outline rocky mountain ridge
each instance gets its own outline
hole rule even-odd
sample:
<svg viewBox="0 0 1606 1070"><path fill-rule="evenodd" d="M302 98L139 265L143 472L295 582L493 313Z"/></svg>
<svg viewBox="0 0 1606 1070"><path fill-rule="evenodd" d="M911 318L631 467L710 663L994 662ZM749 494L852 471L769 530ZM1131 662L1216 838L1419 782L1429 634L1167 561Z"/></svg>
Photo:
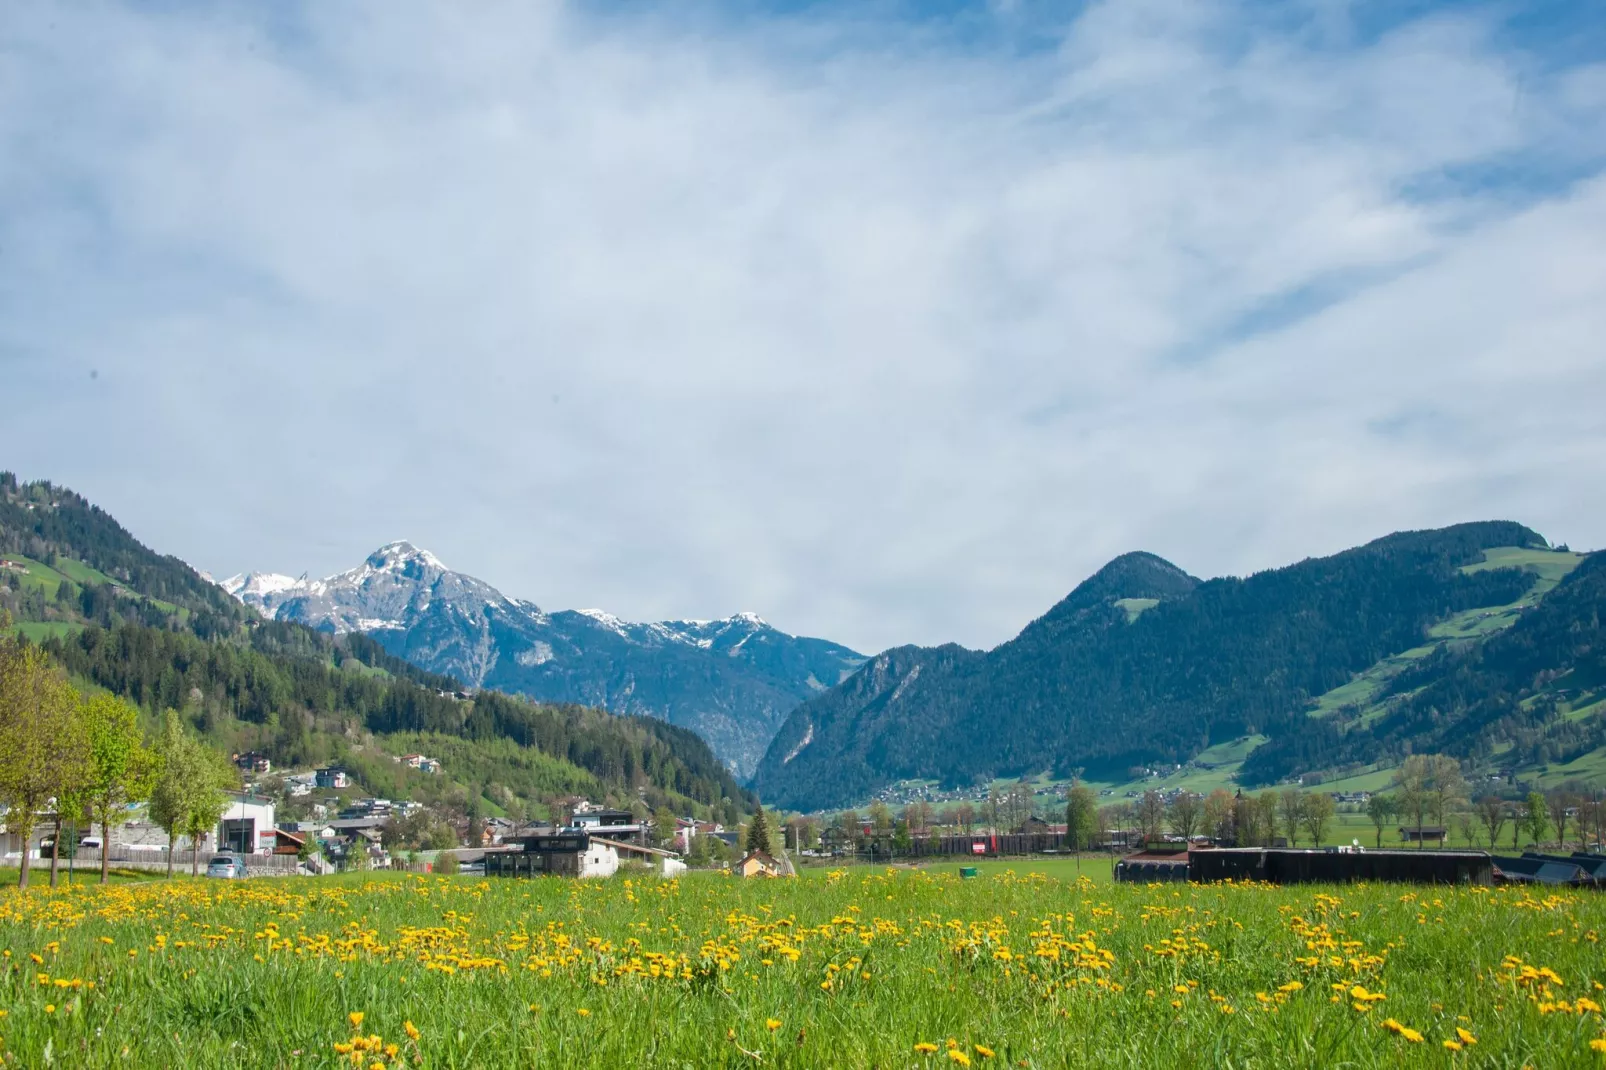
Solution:
<svg viewBox="0 0 1606 1070"><path fill-rule="evenodd" d="M454 676L471 685L524 694L545 701L594 705L614 712L653 715L698 731L739 776L750 774L779 724L798 703L837 684L864 662L863 656L836 643L783 633L748 611L720 619L630 622L598 609L546 611L535 603L507 596L479 579L452 570L427 551L401 540L379 548L356 568L322 579L250 572L220 581L225 590L264 615L339 634L356 630L370 635L392 653L430 671Z"/></svg>

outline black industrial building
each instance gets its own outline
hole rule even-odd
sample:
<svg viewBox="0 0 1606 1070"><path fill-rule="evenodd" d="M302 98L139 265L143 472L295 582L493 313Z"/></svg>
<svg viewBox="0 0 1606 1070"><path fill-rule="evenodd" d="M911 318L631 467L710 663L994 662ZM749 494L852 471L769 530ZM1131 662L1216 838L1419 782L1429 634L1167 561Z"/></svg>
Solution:
<svg viewBox="0 0 1606 1070"><path fill-rule="evenodd" d="M1495 871L1489 855L1484 852L1399 850L1366 851L1259 848L1219 848L1192 850L1171 860L1139 855L1116 864L1116 880L1136 883L1187 880L1195 882L1252 881L1280 884L1370 882L1393 882L1435 884L1493 884Z"/></svg>

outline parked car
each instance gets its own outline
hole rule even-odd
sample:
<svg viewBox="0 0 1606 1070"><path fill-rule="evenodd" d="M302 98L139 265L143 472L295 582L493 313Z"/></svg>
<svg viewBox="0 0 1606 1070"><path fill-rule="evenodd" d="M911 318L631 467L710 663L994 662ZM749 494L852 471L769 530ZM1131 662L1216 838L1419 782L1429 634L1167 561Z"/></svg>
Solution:
<svg viewBox="0 0 1606 1070"><path fill-rule="evenodd" d="M234 879L241 879L247 876L245 863L237 857L226 855L217 855L210 860L207 867L207 876L211 878Z"/></svg>

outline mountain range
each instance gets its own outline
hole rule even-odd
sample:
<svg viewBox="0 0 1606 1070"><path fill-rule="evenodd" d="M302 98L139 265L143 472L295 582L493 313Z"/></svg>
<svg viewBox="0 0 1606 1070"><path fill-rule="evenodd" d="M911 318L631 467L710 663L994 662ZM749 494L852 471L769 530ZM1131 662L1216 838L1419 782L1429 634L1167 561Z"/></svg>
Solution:
<svg viewBox="0 0 1606 1070"><path fill-rule="evenodd" d="M261 751L277 766L341 765L370 793L429 802L442 815L548 814L555 798L579 793L615 805L661 807L734 823L753 800L698 734L654 717L618 716L585 706L542 704L487 688L465 697L461 680L418 668L357 631L316 630L290 620L266 621L181 560L152 552L103 511L73 492L44 482L25 483L0 470L0 618L52 656L80 683L126 697L142 708L148 729L172 708L222 753ZM441 761L439 775L424 774L394 760L407 753L426 753Z"/></svg>
<svg viewBox="0 0 1606 1070"><path fill-rule="evenodd" d="M1341 553L1239 578L1200 579L1151 554L1129 553L1111 562L1011 640L986 653L955 646L898 648L878 655L842 684L796 708L777 732L751 783L763 798L785 807L814 808L854 804L897 780L930 779L954 787L1042 771L1120 781L1149 764L1187 762L1213 744L1258 739L1238 776L1245 786L1323 769L1375 767L1425 745L1469 759L1572 760L1606 746L1606 651L1601 621L1606 618L1606 557L1554 550L1533 530L1510 522L1482 522L1429 531L1398 533Z"/></svg>
<svg viewBox="0 0 1606 1070"><path fill-rule="evenodd" d="M781 722L799 703L843 681L867 659L845 646L819 639L791 636L748 612L721 619L631 623L597 609L546 611L531 602L509 597L479 579L449 569L432 554L402 540L381 547L355 568L321 580L268 573L249 573L222 580L222 588L271 619L295 622L329 633L365 632L391 653L429 671L454 677L471 686L664 719L696 731L739 776L750 776Z"/></svg>
<svg viewBox="0 0 1606 1070"><path fill-rule="evenodd" d="M1153 554L1128 553L1111 561L1005 644L984 652L955 645L896 648L867 659L837 644L785 635L747 613L716 621L625 622L599 611L546 611L457 572L406 542L382 547L356 569L319 581L255 573L214 584L177 559L147 550L106 514L68 490L0 475L0 606L79 677L133 699L149 711L179 707L220 747L266 750L278 762L346 761L377 782L394 775L384 754L424 748L450 754L454 788L493 806L581 790L736 815L752 801L731 768L754 768L749 785L769 803L807 811L857 803L903 779L971 787L1022 774L1080 775L1112 785L1173 763L1217 770L1245 788L1295 779L1381 783L1406 754L1431 751L1460 757L1470 771L1516 770L1542 784L1606 780L1606 553L1576 554L1518 523L1498 521L1392 534L1349 550L1242 577L1198 578Z"/></svg>

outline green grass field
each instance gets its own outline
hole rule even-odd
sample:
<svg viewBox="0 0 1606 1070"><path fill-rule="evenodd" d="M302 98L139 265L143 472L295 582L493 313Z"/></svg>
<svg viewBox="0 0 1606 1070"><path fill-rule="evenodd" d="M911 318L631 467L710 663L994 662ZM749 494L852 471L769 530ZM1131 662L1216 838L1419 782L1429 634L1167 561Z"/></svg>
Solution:
<svg viewBox="0 0 1606 1070"><path fill-rule="evenodd" d="M49 621L45 622L25 621L17 623L14 627L15 632L27 638L30 642L39 643L51 638L63 638L82 630L82 625L65 621Z"/></svg>
<svg viewBox="0 0 1606 1070"><path fill-rule="evenodd" d="M742 881L718 875L596 881L396 877L152 882L0 896L0 1031L7 1065L242 1067L966 1067L1228 1067L1601 1066L1605 970L1606 896L1445 887L1125 886L989 867L972 881L946 873L851 869L799 880Z"/></svg>

